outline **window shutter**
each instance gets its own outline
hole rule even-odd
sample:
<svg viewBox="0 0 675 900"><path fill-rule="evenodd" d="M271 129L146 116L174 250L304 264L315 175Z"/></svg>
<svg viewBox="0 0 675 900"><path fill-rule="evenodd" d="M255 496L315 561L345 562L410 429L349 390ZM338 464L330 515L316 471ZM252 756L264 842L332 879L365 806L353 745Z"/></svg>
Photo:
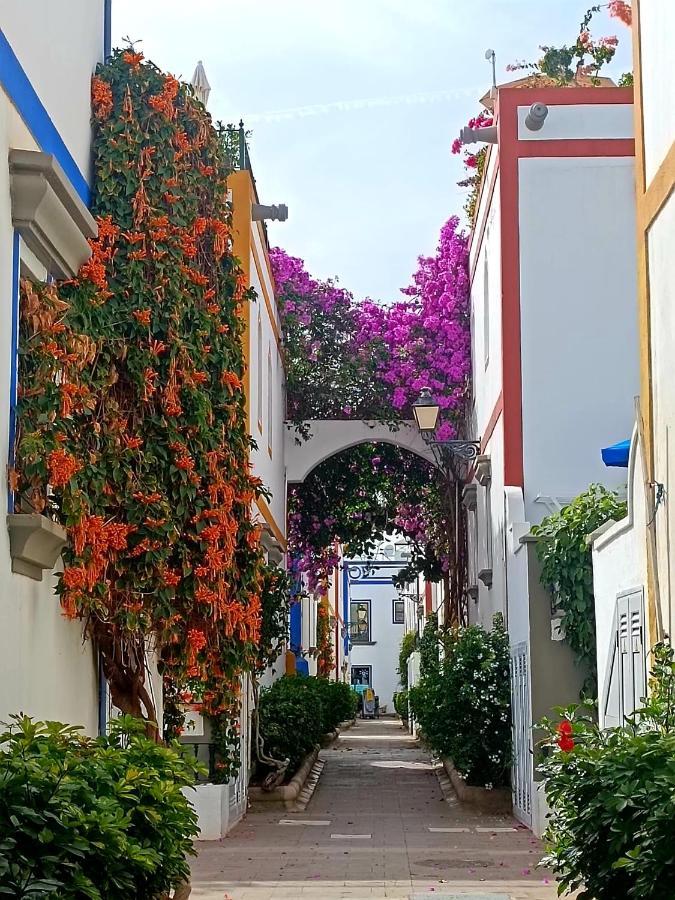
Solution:
<svg viewBox="0 0 675 900"><path fill-rule="evenodd" d="M646 692L646 652L644 636L644 609L643 588L617 597L614 622L611 630L609 660L602 697L602 725L607 728L619 726L640 707Z"/></svg>

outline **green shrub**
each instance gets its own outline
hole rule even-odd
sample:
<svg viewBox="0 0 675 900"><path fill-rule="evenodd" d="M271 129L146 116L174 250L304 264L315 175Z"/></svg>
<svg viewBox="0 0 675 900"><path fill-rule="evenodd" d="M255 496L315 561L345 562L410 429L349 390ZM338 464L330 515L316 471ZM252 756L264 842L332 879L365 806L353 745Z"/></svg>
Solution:
<svg viewBox="0 0 675 900"><path fill-rule="evenodd" d="M324 678L310 679L316 681L316 685L322 705L322 727L325 735L333 731L343 722L355 718L358 703L358 695L347 683L332 681Z"/></svg>
<svg viewBox="0 0 675 900"><path fill-rule="evenodd" d="M538 557L542 565L541 582L550 592L558 609L562 612L561 624L568 644L586 675L584 686L584 695L597 697L596 636L592 557L591 547L587 539L590 534L609 520L625 518L628 506L616 494L600 485L594 484L559 511L545 518L540 525L532 527L532 533L540 539L536 546Z"/></svg>
<svg viewBox="0 0 675 900"><path fill-rule="evenodd" d="M453 641L444 641L444 658L426 667L419 684L409 690L411 710L429 744L436 752L451 758L459 773L472 785L495 787L508 785L511 763L511 733L509 655L508 636L499 617L495 617L494 629L488 632L479 626L467 627L458 632Z"/></svg>
<svg viewBox="0 0 675 900"><path fill-rule="evenodd" d="M441 636L436 614L430 614L427 619L421 635L419 643L420 659L420 675L423 676L429 673L438 671L440 659Z"/></svg>
<svg viewBox="0 0 675 900"><path fill-rule="evenodd" d="M400 683L404 690L408 688L408 661L413 652L417 651L418 643L417 631L408 631L403 637L401 641L397 671Z"/></svg>
<svg viewBox="0 0 675 900"><path fill-rule="evenodd" d="M395 711L406 723L409 715L408 700L409 694L408 690L403 690L395 693L393 698Z"/></svg>
<svg viewBox="0 0 675 900"><path fill-rule="evenodd" d="M549 850L546 862L554 868L562 887L571 891L583 886L581 898L600 900L635 898L641 900L671 900L675 893L675 842L673 836L675 801L675 667L672 648L656 647L651 696L646 706L622 727L603 732L578 706L559 711L563 722L542 722L549 734L544 746L545 757L539 768L546 780L546 796L552 811L545 839Z"/></svg>
<svg viewBox="0 0 675 900"><path fill-rule="evenodd" d="M316 678L297 675L281 677L270 687L261 692L259 703L259 725L266 753L279 760L290 759L287 777L291 777L299 766L302 760L320 741L324 733L324 711Z"/></svg>
<svg viewBox="0 0 675 900"><path fill-rule="evenodd" d="M51 900L136 900L158 898L189 875L187 855L193 852L192 839L197 833L196 815L180 788L194 784L197 765L177 747L161 746L143 736L143 722L127 717L114 722L111 737L85 738L79 729L53 722L43 723L16 716L0 737L0 895L25 900L44 898Z"/></svg>

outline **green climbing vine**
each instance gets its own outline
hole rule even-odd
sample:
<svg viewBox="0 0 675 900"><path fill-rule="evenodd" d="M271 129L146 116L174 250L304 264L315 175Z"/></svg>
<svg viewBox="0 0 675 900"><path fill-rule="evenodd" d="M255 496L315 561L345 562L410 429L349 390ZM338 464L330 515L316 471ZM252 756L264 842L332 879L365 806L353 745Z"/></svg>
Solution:
<svg viewBox="0 0 675 900"><path fill-rule="evenodd" d="M531 531L540 539L537 545L537 553L542 566L541 582L552 594L557 609L562 612L562 624L567 642L587 674L584 690L593 696L597 695L597 679L595 613L591 548L587 538L592 532L611 519L622 519L627 513L626 503L620 500L616 493L595 483L561 510L545 518L539 526L535 526Z"/></svg>

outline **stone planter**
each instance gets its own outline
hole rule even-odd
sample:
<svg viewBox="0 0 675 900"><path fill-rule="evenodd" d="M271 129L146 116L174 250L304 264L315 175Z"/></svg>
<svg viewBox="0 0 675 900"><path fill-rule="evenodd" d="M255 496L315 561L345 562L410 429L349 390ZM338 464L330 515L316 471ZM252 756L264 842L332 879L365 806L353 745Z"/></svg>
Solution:
<svg viewBox="0 0 675 900"><path fill-rule="evenodd" d="M197 841L210 841L219 840L225 836L229 829L229 784L198 784L192 788L184 788L183 792L197 814L199 831Z"/></svg>
<svg viewBox="0 0 675 900"><path fill-rule="evenodd" d="M38 581L42 580L44 570L52 571L67 541L67 534L62 526L44 516L35 514L8 514L7 525L10 537L10 552L12 560L12 572L26 576Z"/></svg>
<svg viewBox="0 0 675 900"><path fill-rule="evenodd" d="M318 757L319 748L317 747L307 755L298 770L288 784L279 786L270 791L264 791L261 787L255 786L249 787L249 798L252 802L283 803L286 808L291 808L298 797Z"/></svg>
<svg viewBox="0 0 675 900"><path fill-rule="evenodd" d="M512 814L512 796L510 788L498 788L490 790L485 788L469 785L460 777L451 760L442 757L442 763L460 802L470 805L483 812L497 814Z"/></svg>

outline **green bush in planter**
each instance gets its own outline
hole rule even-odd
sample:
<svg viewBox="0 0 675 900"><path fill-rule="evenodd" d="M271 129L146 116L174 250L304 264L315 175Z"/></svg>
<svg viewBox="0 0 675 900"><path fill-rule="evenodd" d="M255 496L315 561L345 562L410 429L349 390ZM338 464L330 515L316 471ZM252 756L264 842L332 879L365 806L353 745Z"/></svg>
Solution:
<svg viewBox="0 0 675 900"><path fill-rule="evenodd" d="M558 723L546 721L540 725L550 733L544 745L545 757L539 768L546 780L546 796L552 811L545 839L549 848L546 862L554 868L562 887L571 890L583 888L579 896L585 900L617 900L624 897L638 900L671 900L675 895L675 668L672 649L661 646L655 649L651 697L641 713L619 728L604 732L578 706L557 711L564 718Z"/></svg>
<svg viewBox="0 0 675 900"><path fill-rule="evenodd" d="M358 697L355 691L346 683L333 681L323 678L311 679L316 681L316 686L322 705L324 735L334 731L342 722L350 720L355 717L358 704Z"/></svg>
<svg viewBox="0 0 675 900"><path fill-rule="evenodd" d="M403 690L394 694L393 700L396 713L405 721L407 721L409 716L408 701L409 694L408 690Z"/></svg>
<svg viewBox="0 0 675 900"><path fill-rule="evenodd" d="M259 725L266 753L279 760L288 758L290 762L287 777L291 776L298 768L302 760L320 741L324 733L324 711L316 678L295 675L282 677L271 686L261 692L259 703Z"/></svg>
<svg viewBox="0 0 675 900"><path fill-rule="evenodd" d="M427 741L436 752L451 758L458 771L470 785L496 787L508 785L511 765L511 731L509 653L508 636L498 615L492 630L488 632L479 626L466 627L457 632L452 639L443 640L444 658L425 667L420 682L409 690L410 708Z"/></svg>
<svg viewBox="0 0 675 900"><path fill-rule="evenodd" d="M0 738L0 896L29 900L85 900L155 900L189 876L187 855L193 852L191 839L198 833L196 815L180 789L195 783L197 764L176 747L160 746L145 737L143 723L128 717L115 721L111 736L94 739L83 736L78 729L53 722L35 722L26 717L15 717Z"/></svg>

